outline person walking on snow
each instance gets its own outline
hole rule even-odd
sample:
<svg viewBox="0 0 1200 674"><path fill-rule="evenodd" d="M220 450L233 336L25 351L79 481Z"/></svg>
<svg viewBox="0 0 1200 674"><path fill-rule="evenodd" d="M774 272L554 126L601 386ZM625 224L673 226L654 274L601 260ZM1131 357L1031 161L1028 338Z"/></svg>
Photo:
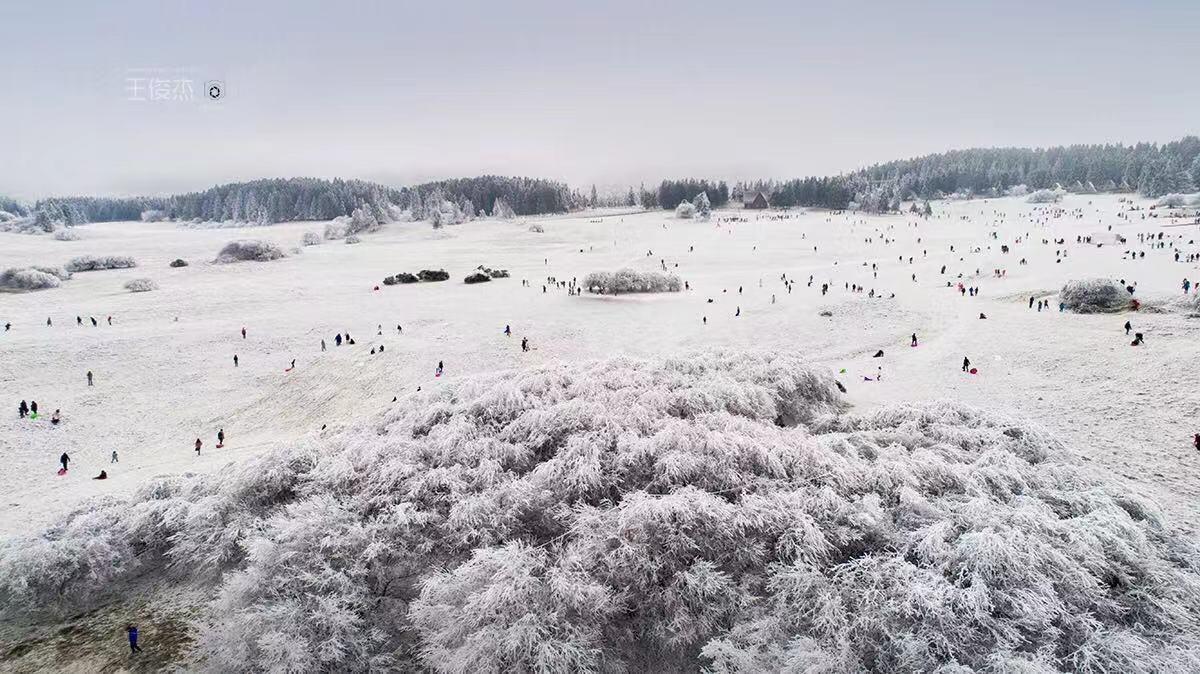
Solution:
<svg viewBox="0 0 1200 674"><path fill-rule="evenodd" d="M216 446L218 448L222 448L224 443L225 435L222 428L220 428L217 435L218 443Z"/></svg>
<svg viewBox="0 0 1200 674"><path fill-rule="evenodd" d="M506 325L505 330L504 328L504 333L507 337L511 337L511 330L510 325Z"/></svg>
<svg viewBox="0 0 1200 674"><path fill-rule="evenodd" d="M528 338L523 336L522 340L521 345L523 352L528 352L529 350L528 342Z"/></svg>
<svg viewBox="0 0 1200 674"><path fill-rule="evenodd" d="M322 353L326 351L326 344L324 339L321 339L320 344Z"/></svg>
<svg viewBox="0 0 1200 674"><path fill-rule="evenodd" d="M111 454L110 464L113 463L117 463L119 462L118 453L116 450L113 450Z"/></svg>
<svg viewBox="0 0 1200 674"><path fill-rule="evenodd" d="M911 337L911 346L913 347L917 347L918 345L918 340L917 336L914 332Z"/></svg>
<svg viewBox="0 0 1200 674"><path fill-rule="evenodd" d="M239 359L236 353L233 357L233 362L235 366L235 368L239 366Z"/></svg>
<svg viewBox="0 0 1200 674"><path fill-rule="evenodd" d="M970 368L970 363L969 358L964 356L962 367L962 372L968 372Z"/></svg>
<svg viewBox="0 0 1200 674"><path fill-rule="evenodd" d="M19 404L18 408L19 414L19 418L25 418L28 414L29 408L25 400L22 400Z"/></svg>
<svg viewBox="0 0 1200 674"><path fill-rule="evenodd" d="M87 384L89 387L93 386L93 374L90 370L86 372Z"/></svg>
<svg viewBox="0 0 1200 674"><path fill-rule="evenodd" d="M30 414L32 418L36 419L38 411L38 405L36 401L31 401L30 406Z"/></svg>
<svg viewBox="0 0 1200 674"><path fill-rule="evenodd" d="M1130 333L1132 326L1131 327L1131 322L1127 320L1124 325L1125 334L1128 336Z"/></svg>
<svg viewBox="0 0 1200 674"><path fill-rule="evenodd" d="M245 339L246 339L247 333L246 328L242 326L241 332L241 336Z"/></svg>
<svg viewBox="0 0 1200 674"><path fill-rule="evenodd" d="M131 655L143 651L138 644L138 628L134 625L130 624L126 628L129 643L131 651Z"/></svg>
<svg viewBox="0 0 1200 674"><path fill-rule="evenodd" d="M60 462L62 466L62 470L65 472L67 471L70 460L71 460L68 454L65 451L60 457Z"/></svg>
<svg viewBox="0 0 1200 674"><path fill-rule="evenodd" d="M196 438L194 447L197 457L201 454L202 442L200 438Z"/></svg>

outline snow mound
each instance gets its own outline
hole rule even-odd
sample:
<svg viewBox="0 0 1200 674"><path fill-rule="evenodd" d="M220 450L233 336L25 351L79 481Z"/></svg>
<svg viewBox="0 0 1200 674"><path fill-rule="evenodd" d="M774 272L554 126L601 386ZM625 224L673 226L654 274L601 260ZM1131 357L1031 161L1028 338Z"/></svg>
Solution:
<svg viewBox="0 0 1200 674"><path fill-rule="evenodd" d="M538 223L534 223L529 226L528 231L534 233L545 233L544 225Z"/></svg>
<svg viewBox="0 0 1200 674"><path fill-rule="evenodd" d="M86 255L73 258L64 267L71 272L80 272L129 268L137 267L137 262L130 256L96 256Z"/></svg>
<svg viewBox="0 0 1200 674"><path fill-rule="evenodd" d="M62 281L70 279L72 273L60 267L34 266L26 268L11 268L0 273L0 290L21 292L41 290L60 287Z"/></svg>
<svg viewBox="0 0 1200 674"><path fill-rule="evenodd" d="M224 264L245 261L257 261L262 262L276 260L287 256L280 246L272 242L261 240L235 240L225 245L218 254L215 262Z"/></svg>
<svg viewBox="0 0 1200 674"><path fill-rule="evenodd" d="M353 234L345 237L344 243L348 244L357 244L361 242L361 238Z"/></svg>
<svg viewBox="0 0 1200 674"><path fill-rule="evenodd" d="M582 286L590 292L605 294L648 293L678 292L682 290L683 284L679 277L664 272L652 271L639 271L628 269L623 269L616 272L593 272L584 277Z"/></svg>
<svg viewBox="0 0 1200 674"><path fill-rule="evenodd" d="M169 263L169 267L174 268L180 268L188 266L188 262L181 258L177 258Z"/></svg>
<svg viewBox="0 0 1200 674"><path fill-rule="evenodd" d="M146 292L156 290L160 287L153 279L147 278L137 278L129 281L124 284L124 288L129 291L134 293L141 292Z"/></svg>
<svg viewBox="0 0 1200 674"><path fill-rule="evenodd" d="M481 272L474 272L463 279L466 284L474 284L490 282L492 277L485 273Z"/></svg>
<svg viewBox="0 0 1200 674"><path fill-rule="evenodd" d="M0 605L15 615L121 592L126 580L211 579L220 585L201 623L196 655L216 671L695 671L1193 671L1200 642L1200 552L1190 536L1172 529L1154 505L1055 460L1061 448L1042 430L952 402L886 407L868 414L845 414L833 377L790 355L716 351L657 361L625 359L491 374L411 395L373 423L325 437L312 437L212 475L159 479L129 498L96 501L40 535L0 542Z"/></svg>
<svg viewBox="0 0 1200 674"><path fill-rule="evenodd" d="M320 245L322 242L322 237L320 233L314 231L310 231L303 234L301 242L303 246L311 246Z"/></svg>
<svg viewBox="0 0 1200 674"><path fill-rule="evenodd" d="M1127 310L1130 305L1130 293L1119 283L1111 279L1097 279L1074 280L1067 282L1060 291L1059 295L1066 308L1077 313L1112 313Z"/></svg>
<svg viewBox="0 0 1200 674"><path fill-rule="evenodd" d="M56 230L53 235L53 239L60 241L77 241L82 238L74 228L64 227L64 228Z"/></svg>

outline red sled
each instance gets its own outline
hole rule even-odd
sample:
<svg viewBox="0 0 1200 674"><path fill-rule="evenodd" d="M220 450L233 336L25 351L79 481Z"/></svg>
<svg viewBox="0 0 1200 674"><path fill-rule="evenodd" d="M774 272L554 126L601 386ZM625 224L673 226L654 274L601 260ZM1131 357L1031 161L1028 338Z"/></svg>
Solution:
<svg viewBox="0 0 1200 674"><path fill-rule="evenodd" d="M971 368L969 371L969 373L973 375L977 375L978 374L978 370L975 368Z"/></svg>
<svg viewBox="0 0 1200 674"><path fill-rule="evenodd" d="M62 468L57 471L57 475L62 476L66 474L68 469Z"/></svg>

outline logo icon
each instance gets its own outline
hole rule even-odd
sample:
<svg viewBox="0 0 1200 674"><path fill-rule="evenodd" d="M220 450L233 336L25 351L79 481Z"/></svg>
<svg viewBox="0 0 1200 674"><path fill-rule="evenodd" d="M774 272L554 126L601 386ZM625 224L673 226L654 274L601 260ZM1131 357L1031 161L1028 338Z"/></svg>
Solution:
<svg viewBox="0 0 1200 674"><path fill-rule="evenodd" d="M223 82L215 80L207 82L205 86L205 95L209 101L219 101L225 96L225 86Z"/></svg>

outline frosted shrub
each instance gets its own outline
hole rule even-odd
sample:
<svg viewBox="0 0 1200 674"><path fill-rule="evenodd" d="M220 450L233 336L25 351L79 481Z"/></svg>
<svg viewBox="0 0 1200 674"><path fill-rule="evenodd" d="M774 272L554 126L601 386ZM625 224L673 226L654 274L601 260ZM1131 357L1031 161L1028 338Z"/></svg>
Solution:
<svg viewBox="0 0 1200 674"><path fill-rule="evenodd" d="M310 231L303 234L301 242L303 246L311 246L320 245L322 242L322 236L316 232Z"/></svg>
<svg viewBox="0 0 1200 674"><path fill-rule="evenodd" d="M136 279L133 279L125 283L124 288L131 292L145 292L157 290L159 286L155 281L149 278L140 278Z"/></svg>
<svg viewBox="0 0 1200 674"><path fill-rule="evenodd" d="M691 202L685 201L681 201L675 210L675 217L682 219L690 219L695 217L696 213L696 206Z"/></svg>
<svg viewBox="0 0 1200 674"><path fill-rule="evenodd" d="M284 251L275 243L263 240L235 240L225 245L219 253L215 261L222 264L246 261L257 261L262 262L275 260L285 257Z"/></svg>
<svg viewBox="0 0 1200 674"><path fill-rule="evenodd" d="M340 216L325 225L324 232L324 238L328 240L332 240L344 238L347 234L347 230L350 222L349 218L345 216Z"/></svg>
<svg viewBox="0 0 1200 674"><path fill-rule="evenodd" d="M694 207L696 215L704 219L708 219L711 214L711 202L706 192L702 191L694 199L692 203Z"/></svg>
<svg viewBox="0 0 1200 674"><path fill-rule="evenodd" d="M13 291L30 291L41 290L60 287L62 280L67 280L71 277L71 273L62 268L54 267L35 267L25 268L11 268L0 273L0 290Z"/></svg>
<svg viewBox="0 0 1200 674"><path fill-rule="evenodd" d="M1123 311L1130 307L1130 293L1116 281L1109 279L1100 279L1075 280L1070 281L1064 285L1059 294L1061 300L1069 310L1078 313L1109 313Z"/></svg>
<svg viewBox="0 0 1200 674"><path fill-rule="evenodd" d="M529 226L528 231L535 233L545 233L544 225L538 223L534 223Z"/></svg>
<svg viewBox="0 0 1200 674"><path fill-rule="evenodd" d="M80 272L129 268L137 267L137 262L130 256L95 256L87 255L73 258L64 266L69 272Z"/></svg>
<svg viewBox="0 0 1200 674"><path fill-rule="evenodd" d="M356 244L361 242L361 239L356 235L350 235L345 238L345 244Z"/></svg>
<svg viewBox="0 0 1200 674"><path fill-rule="evenodd" d="M1046 203L1054 203L1060 201L1063 193L1057 190L1041 189L1030 193L1026 200L1029 203L1039 204Z"/></svg>
<svg viewBox="0 0 1200 674"><path fill-rule="evenodd" d="M1187 205L1190 200L1188 196L1183 194L1174 193L1172 194L1168 194L1162 197L1156 202L1156 206L1160 207L1175 208L1182 208Z"/></svg>
<svg viewBox="0 0 1200 674"><path fill-rule="evenodd" d="M589 292L605 294L646 293L677 292L682 291L683 283L677 276L663 272L653 271L637 271L629 269L624 269L616 272L593 272L584 277L583 285Z"/></svg>
<svg viewBox="0 0 1200 674"><path fill-rule="evenodd" d="M465 277L464 282L467 284L477 284L491 281L491 277L487 274L482 272L475 272Z"/></svg>
<svg viewBox="0 0 1200 674"><path fill-rule="evenodd" d="M130 498L95 501L42 534L0 541L0 607L11 615L121 592L126 582L215 579L219 587L200 621L196 656L215 671L690 671L737 672L1196 671L1200 638L1200 551L1189 534L1173 527L1154 505L1097 476L1060 463L1061 447L1046 431L953 402L885 407L863 414L847 414L832 375L790 355L717 350L650 362L625 358L482 375L410 395L372 423L320 438L305 439L210 475L157 481Z"/></svg>
<svg viewBox="0 0 1200 674"><path fill-rule="evenodd" d="M1004 195L1011 197L1017 197L1026 196L1030 193L1026 184L1019 184L1010 187L1005 190Z"/></svg>
<svg viewBox="0 0 1200 674"><path fill-rule="evenodd" d="M188 261L178 258L169 263L170 268L179 268L188 266Z"/></svg>
<svg viewBox="0 0 1200 674"><path fill-rule="evenodd" d="M53 236L54 239L60 241L77 241L82 238L74 228L64 227L64 228L56 230Z"/></svg>
<svg viewBox="0 0 1200 674"><path fill-rule="evenodd" d="M140 215L141 222L159 222L169 220L167 213L161 210L150 209L143 211Z"/></svg>
<svg viewBox="0 0 1200 674"><path fill-rule="evenodd" d="M443 270L430 270L426 269L419 272L417 276L420 281L427 282L445 281L449 279L449 273Z"/></svg>
<svg viewBox="0 0 1200 674"><path fill-rule="evenodd" d="M367 233L377 231L383 226L371 211L365 208L360 207L353 210L350 217L345 230L347 236L362 233Z"/></svg>
<svg viewBox="0 0 1200 674"><path fill-rule="evenodd" d="M409 284L416 283L420 280L417 276L407 272L402 272L393 276L384 277L383 281L384 285Z"/></svg>

